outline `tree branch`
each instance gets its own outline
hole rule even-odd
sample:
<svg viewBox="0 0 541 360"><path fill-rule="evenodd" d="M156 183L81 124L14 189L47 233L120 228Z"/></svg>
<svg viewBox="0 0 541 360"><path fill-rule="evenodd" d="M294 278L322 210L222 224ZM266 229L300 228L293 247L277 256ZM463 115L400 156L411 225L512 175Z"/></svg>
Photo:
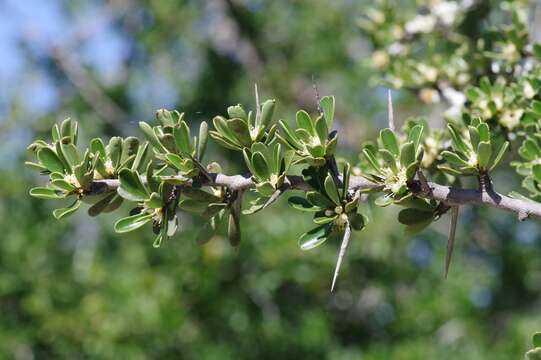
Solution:
<svg viewBox="0 0 541 360"><path fill-rule="evenodd" d="M512 198L494 191L484 191L469 189L456 188L428 182L429 192L421 191L422 185L420 181L416 180L409 185L411 191L417 196L424 198L442 201L449 205L469 205L488 206L516 213L521 221L529 217L534 218L541 218L541 204L533 201ZM233 191L250 189L256 186L250 176L236 175L227 175L219 173L210 173L211 181L206 183L205 186L221 186L226 187ZM111 191L116 191L120 182L116 179L107 179L105 180L97 180L92 183L89 194L99 194ZM370 181L360 176L352 176L350 179L350 190L381 190L381 186ZM286 177L285 181L288 189L307 191L313 190L303 179L302 176L291 175ZM192 185L187 182L186 186Z"/></svg>

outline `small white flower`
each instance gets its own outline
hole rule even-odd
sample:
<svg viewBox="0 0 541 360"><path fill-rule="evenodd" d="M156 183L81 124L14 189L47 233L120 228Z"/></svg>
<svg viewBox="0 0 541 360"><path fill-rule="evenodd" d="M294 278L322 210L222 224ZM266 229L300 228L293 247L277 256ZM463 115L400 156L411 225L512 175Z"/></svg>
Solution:
<svg viewBox="0 0 541 360"><path fill-rule="evenodd" d="M520 109L516 109L512 110L509 110L504 112L499 119L499 123L510 130L514 129L519 123L522 116L524 112L524 110Z"/></svg>
<svg viewBox="0 0 541 360"><path fill-rule="evenodd" d="M113 165L112 160L109 159L105 161L105 168L106 172L110 175L114 174L114 169Z"/></svg>
<svg viewBox="0 0 541 360"><path fill-rule="evenodd" d="M454 88L449 87L442 90L442 92L445 99L449 102L450 106L445 113L446 116L452 117L460 115L464 104L466 101L466 96L461 92L454 89Z"/></svg>
<svg viewBox="0 0 541 360"><path fill-rule="evenodd" d="M422 76L428 81L431 82L435 82L437 78L438 74L438 70L434 67L421 63L417 65L417 69Z"/></svg>
<svg viewBox="0 0 541 360"><path fill-rule="evenodd" d="M431 32L434 28L436 24L436 17L432 15L417 15L417 16L405 24L405 28L406 32L411 34L422 33L427 33Z"/></svg>
<svg viewBox="0 0 541 360"><path fill-rule="evenodd" d="M523 91L524 95L527 99L529 99L533 98L536 94L534 89L529 81L527 81L524 83L524 87Z"/></svg>
<svg viewBox="0 0 541 360"><path fill-rule="evenodd" d="M432 8L432 13L445 25L449 25L453 24L459 12L459 6L457 2L451 1L446 1L435 4Z"/></svg>
<svg viewBox="0 0 541 360"><path fill-rule="evenodd" d="M439 103L440 99L440 95L439 94L436 90L428 88L424 88L420 90L419 96L422 101L427 104Z"/></svg>

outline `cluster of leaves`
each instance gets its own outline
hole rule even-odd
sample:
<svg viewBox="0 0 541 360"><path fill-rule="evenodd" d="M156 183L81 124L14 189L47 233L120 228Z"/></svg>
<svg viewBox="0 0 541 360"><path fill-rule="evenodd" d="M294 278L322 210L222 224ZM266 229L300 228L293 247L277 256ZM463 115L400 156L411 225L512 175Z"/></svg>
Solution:
<svg viewBox="0 0 541 360"><path fill-rule="evenodd" d="M532 341L534 348L528 351L525 356L526 360L540 360L541 358L541 332L536 332L532 337Z"/></svg>

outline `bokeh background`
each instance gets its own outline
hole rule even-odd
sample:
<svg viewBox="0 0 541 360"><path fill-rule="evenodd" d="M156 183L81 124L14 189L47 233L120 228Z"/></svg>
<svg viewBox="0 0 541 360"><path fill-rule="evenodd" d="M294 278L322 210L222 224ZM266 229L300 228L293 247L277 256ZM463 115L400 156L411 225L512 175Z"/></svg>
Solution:
<svg viewBox="0 0 541 360"><path fill-rule="evenodd" d="M340 156L355 162L361 141L371 138L386 124L385 88L373 85L363 59L371 55L370 45L359 31L357 20L370 1L274 0L147 1L143 0L1 0L0 5L0 358L29 359L250 359L303 358L322 359L519 359L529 347L530 334L541 328L541 245L539 222L518 222L512 215L488 209L462 208L454 258L448 280L442 279L447 227L446 217L414 238L405 236L402 226L395 220L397 209L366 208L372 220L367 229L354 235L335 293L328 292L339 244L329 243L309 252L301 252L295 239L310 226L311 218L287 208L284 198L269 210L242 219L243 241L238 249L231 249L223 235L200 247L194 241L199 219L182 217L182 233L155 250L149 230L119 236L111 229L120 213L91 218L82 211L64 221L55 221L51 213L56 204L28 197L28 189L45 181L23 166L29 155L25 148L35 137L48 137L51 125L69 116L81 122L81 144L96 136L138 134L137 121L153 119L155 110L162 107L184 111L194 128L238 102L254 107L253 85L258 83L261 97L278 99L277 117L291 120L297 108L315 111L314 82L322 95L336 95ZM438 116L439 112L403 92L395 91L395 111L400 122L411 115ZM220 161L228 174L243 170L239 156L211 145L209 158ZM507 190L517 182L505 169L496 184Z"/></svg>

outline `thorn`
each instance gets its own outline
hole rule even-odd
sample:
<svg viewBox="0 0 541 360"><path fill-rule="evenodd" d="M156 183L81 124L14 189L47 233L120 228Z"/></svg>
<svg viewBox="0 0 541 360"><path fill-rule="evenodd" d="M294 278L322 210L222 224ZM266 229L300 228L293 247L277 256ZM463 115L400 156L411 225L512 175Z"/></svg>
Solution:
<svg viewBox="0 0 541 360"><path fill-rule="evenodd" d="M315 93L317 109L319 114L323 116L323 112L320 106L320 98L317 86L315 82L315 79L313 74L312 77L312 85Z"/></svg>
<svg viewBox="0 0 541 360"><path fill-rule="evenodd" d="M351 233L351 229L349 223L348 223L345 230L337 261L331 287L331 292L333 292L336 282L341 266L342 261L346 253Z"/></svg>
<svg viewBox="0 0 541 360"><path fill-rule="evenodd" d="M447 250L445 265L444 277L447 278L449 268L453 251L457 222L458 220L459 206L453 206L451 209L451 217L448 237Z"/></svg>
<svg viewBox="0 0 541 360"><path fill-rule="evenodd" d="M255 116L256 121L258 121L260 116L260 103L258 89L257 83L254 83L255 92L256 104L256 118Z"/></svg>
<svg viewBox="0 0 541 360"><path fill-rule="evenodd" d="M388 121L389 127L393 132L395 129L394 118L393 107L392 98L392 94L390 89L388 89Z"/></svg>

